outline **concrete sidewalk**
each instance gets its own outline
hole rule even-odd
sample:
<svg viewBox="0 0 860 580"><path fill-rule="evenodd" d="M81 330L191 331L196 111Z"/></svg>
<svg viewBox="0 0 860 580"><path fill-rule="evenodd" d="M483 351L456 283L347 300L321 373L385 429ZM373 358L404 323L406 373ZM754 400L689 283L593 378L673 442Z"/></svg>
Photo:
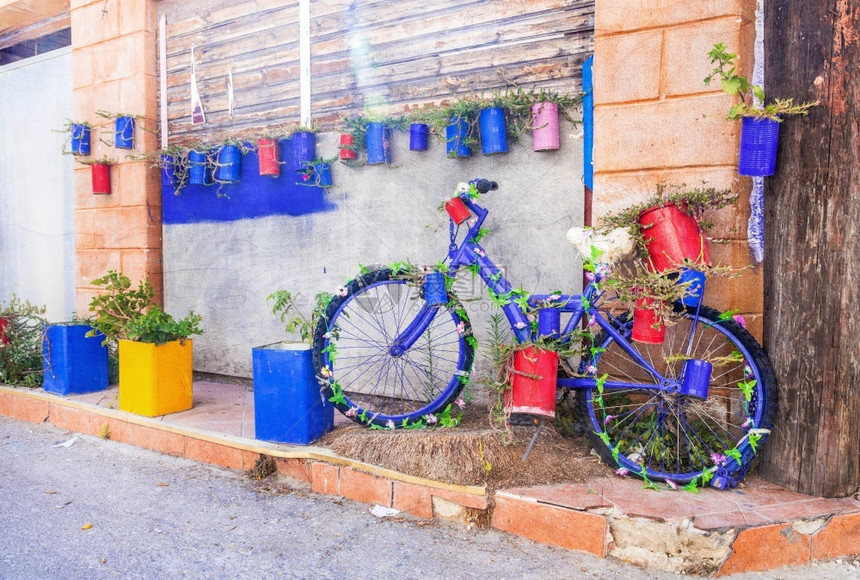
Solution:
<svg viewBox="0 0 860 580"><path fill-rule="evenodd" d="M249 470L262 454L274 458L278 471L311 484L316 492L394 508L422 518L442 517L469 522L489 521L493 527L544 543L678 572L719 575L765 570L860 554L860 502L857 498L823 499L789 492L754 476L747 479L743 489L728 491L705 489L698 493L644 490L641 481L611 477L595 479L584 484L564 484L501 490L491 494L481 486L454 485L420 478L342 457L323 447L282 445L254 440L253 393L250 386L200 381L194 383L194 407L188 411L151 419L116 410L117 389L65 398L37 390L0 386L0 414L30 422L48 422L69 431L106 436L110 439L177 456L240 470ZM336 413L336 421L348 421Z"/></svg>

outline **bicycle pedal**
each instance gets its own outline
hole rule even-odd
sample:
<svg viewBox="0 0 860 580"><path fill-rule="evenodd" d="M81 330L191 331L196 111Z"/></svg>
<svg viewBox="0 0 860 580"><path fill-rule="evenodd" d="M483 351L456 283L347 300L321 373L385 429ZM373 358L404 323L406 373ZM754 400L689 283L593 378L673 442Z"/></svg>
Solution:
<svg viewBox="0 0 860 580"><path fill-rule="evenodd" d="M536 417L528 414L516 413L518 414L511 414L508 419L507 423L511 426L531 426L533 427L538 425L540 420Z"/></svg>

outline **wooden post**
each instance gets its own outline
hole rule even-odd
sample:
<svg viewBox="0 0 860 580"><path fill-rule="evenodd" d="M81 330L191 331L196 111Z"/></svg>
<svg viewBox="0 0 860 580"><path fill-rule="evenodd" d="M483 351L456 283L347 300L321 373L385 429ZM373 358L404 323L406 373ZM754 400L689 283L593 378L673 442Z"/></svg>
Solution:
<svg viewBox="0 0 860 580"><path fill-rule="evenodd" d="M791 118L782 122L776 175L765 180L765 295L764 340L778 377L780 399L774 430L760 469L764 478L798 492L827 497L845 496L856 492L860 475L860 235L860 77L856 68L860 58L860 0L767 0L765 8L765 92L770 97L792 97L797 101L821 99L807 119Z"/></svg>

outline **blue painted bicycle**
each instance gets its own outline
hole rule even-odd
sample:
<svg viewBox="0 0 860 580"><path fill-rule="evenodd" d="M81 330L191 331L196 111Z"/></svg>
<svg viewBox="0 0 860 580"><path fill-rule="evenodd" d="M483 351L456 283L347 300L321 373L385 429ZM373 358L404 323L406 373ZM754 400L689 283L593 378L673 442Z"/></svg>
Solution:
<svg viewBox="0 0 860 580"><path fill-rule="evenodd" d="M775 379L768 358L752 336L734 320L698 303L694 306L675 305L677 323L667 327L665 340L659 345L631 341L633 319L610 308L611 297L601 289L599 272L580 294L551 297L569 317L559 340L582 340L581 326L585 320L599 328L582 348L574 376L559 372L558 389L576 389L578 406L589 442L607 462L645 478L730 488L745 476L758 450L768 436L775 407ZM314 333L314 365L324 393L343 413L361 423L391 428L406 427L444 409L457 399L471 372L475 345L467 315L448 284L445 302L430 302L424 289L399 266L364 271L330 301ZM463 228L450 222L450 244L446 261L448 281L463 267L476 272L495 296L511 296L512 287L479 243L481 227L489 212L478 204L474 192L483 194L498 188L494 181L474 180L469 191L460 192L459 198L475 217ZM502 308L518 343L537 339L528 315L551 295L533 295L504 301Z"/></svg>

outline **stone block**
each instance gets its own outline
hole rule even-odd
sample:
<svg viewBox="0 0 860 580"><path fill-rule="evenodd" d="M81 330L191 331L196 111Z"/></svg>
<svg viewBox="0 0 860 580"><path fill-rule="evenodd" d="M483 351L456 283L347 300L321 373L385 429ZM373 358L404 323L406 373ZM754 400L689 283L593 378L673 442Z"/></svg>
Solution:
<svg viewBox="0 0 860 580"><path fill-rule="evenodd" d="M189 459L232 469L241 470L244 464L241 450L230 446L203 440L189 436L185 438L185 457Z"/></svg>
<svg viewBox="0 0 860 580"><path fill-rule="evenodd" d="M810 538L794 530L791 525L780 524L752 528L741 530L732 545L732 552L716 575L720 576L746 572L760 571L788 566L804 565L810 562Z"/></svg>
<svg viewBox="0 0 860 580"><path fill-rule="evenodd" d="M699 96L647 103L595 107L594 172L611 172L653 170L706 166L733 166L737 159L737 148L740 126L724 120L725 110L724 94Z"/></svg>
<svg viewBox="0 0 860 580"><path fill-rule="evenodd" d="M599 80L595 84L595 102L603 104L657 99L660 95L660 74L664 32L660 29L612 36L599 40L600 58L595 60L594 77Z"/></svg>
<svg viewBox="0 0 860 580"><path fill-rule="evenodd" d="M318 462L312 464L311 468L312 480L312 490L316 493L331 495L339 495L339 468L340 467Z"/></svg>
<svg viewBox="0 0 860 580"><path fill-rule="evenodd" d="M348 498L364 503L376 504L391 508L392 498L392 484L390 480L343 467L340 471L339 490L340 494Z"/></svg>
<svg viewBox="0 0 860 580"><path fill-rule="evenodd" d="M104 275L110 270L114 269L123 271L122 258L122 253L118 251L92 250L79 250L76 254L77 267L76 276L76 287L80 288L89 286L93 280Z"/></svg>
<svg viewBox="0 0 860 580"><path fill-rule="evenodd" d="M632 0L621 2L614 0L597 0L595 7L595 34L598 38L603 35L621 32L670 26L727 16L735 16L747 21L754 20L755 3L744 0L704 0L696 2L679 2L675 0Z"/></svg>
<svg viewBox="0 0 860 580"><path fill-rule="evenodd" d="M132 423L131 427L133 440L132 443L137 446L161 452L172 456L183 457L185 454L185 436L160 429Z"/></svg>
<svg viewBox="0 0 860 580"><path fill-rule="evenodd" d="M432 498L429 487L421 486L397 481L393 481L393 508L403 511L415 516L429 519L433 517L433 509Z"/></svg>

